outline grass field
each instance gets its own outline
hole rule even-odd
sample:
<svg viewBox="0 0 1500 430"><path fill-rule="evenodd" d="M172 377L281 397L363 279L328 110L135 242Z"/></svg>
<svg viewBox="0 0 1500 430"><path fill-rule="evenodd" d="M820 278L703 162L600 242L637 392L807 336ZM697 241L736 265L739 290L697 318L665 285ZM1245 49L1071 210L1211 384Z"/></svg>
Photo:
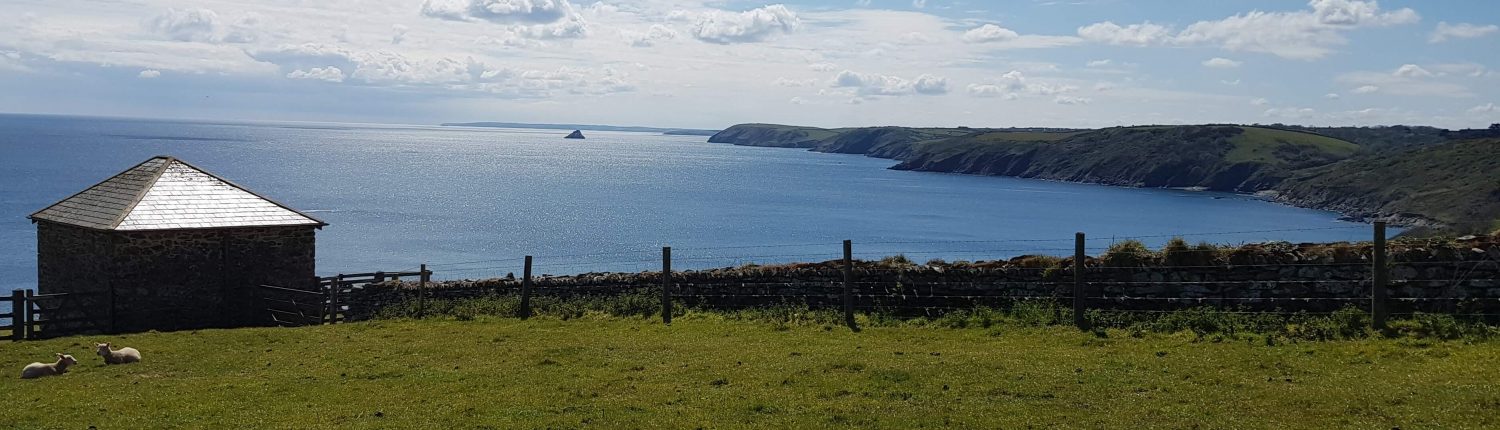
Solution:
<svg viewBox="0 0 1500 430"><path fill-rule="evenodd" d="M859 333L817 325L778 326L697 315L667 326L647 319L589 317L564 321L555 319L400 320L290 329L239 329L62 339L0 344L0 358L15 374L0 380L0 428L169 428L173 427L342 428L602 428L1013 427L1402 428L1479 428L1500 426L1500 347L1495 343L1370 340L1268 345L1252 340L1216 342L1186 333L1131 337L1120 331L1105 337L1061 327L997 329L871 328ZM15 379L24 363L49 358L54 351L74 354L82 364L66 375L33 380ZM101 339L141 349L143 363L106 367L88 348Z"/></svg>
<svg viewBox="0 0 1500 430"><path fill-rule="evenodd" d="M1342 159L1351 156L1359 149L1358 145L1338 139L1310 133L1257 127L1240 127L1244 132L1230 140L1234 147L1225 157L1228 162L1258 162L1275 165L1285 164L1283 157L1292 156L1291 154L1277 155L1277 149L1289 144L1303 151L1310 151L1324 157L1330 157L1334 159Z"/></svg>

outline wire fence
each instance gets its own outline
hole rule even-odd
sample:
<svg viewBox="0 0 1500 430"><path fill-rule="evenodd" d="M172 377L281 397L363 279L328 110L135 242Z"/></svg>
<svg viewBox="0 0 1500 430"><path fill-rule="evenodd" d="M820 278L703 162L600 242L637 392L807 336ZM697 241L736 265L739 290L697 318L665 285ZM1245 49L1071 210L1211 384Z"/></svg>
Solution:
<svg viewBox="0 0 1500 430"><path fill-rule="evenodd" d="M672 304L725 309L791 304L812 309L917 314L1042 302L1073 309L1075 316L1090 311L1161 313L1206 306L1223 312L1272 314L1329 313L1351 307L1369 310L1377 326L1390 316L1429 312L1494 319L1500 316L1500 250L1490 237L1474 243L1403 241L1388 245L1383 224L1376 223L1371 242L1304 244L1261 242L1231 246L1194 244L1173 240L1157 252L1136 241L1167 238L1271 235L1318 230L1366 229L1370 227L1337 227L1103 237L1045 238L937 241L874 241L866 243L798 243L647 249L428 263L435 283L418 287L435 297L472 295L475 291L528 296L604 296L645 291L660 295L663 318L669 320Z"/></svg>

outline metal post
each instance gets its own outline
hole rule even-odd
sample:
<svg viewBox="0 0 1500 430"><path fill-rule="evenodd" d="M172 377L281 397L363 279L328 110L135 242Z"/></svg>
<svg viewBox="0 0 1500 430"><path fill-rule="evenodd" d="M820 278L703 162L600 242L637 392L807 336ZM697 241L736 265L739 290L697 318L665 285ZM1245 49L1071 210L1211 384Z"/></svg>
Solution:
<svg viewBox="0 0 1500 430"><path fill-rule="evenodd" d="M857 332L860 330L854 318L853 276L852 240L843 240L844 261L843 274L844 278L843 301L843 312L846 325L853 331Z"/></svg>
<svg viewBox="0 0 1500 430"><path fill-rule="evenodd" d="M1371 311L1373 328L1377 330L1385 330L1388 313L1387 304L1388 294L1387 286L1389 275L1389 268L1387 263L1386 246L1386 223L1378 220L1374 225L1374 239L1373 254Z"/></svg>
<svg viewBox="0 0 1500 430"><path fill-rule="evenodd" d="M671 278L672 274L671 265L671 247L663 247L662 252L662 297L662 318L664 323L670 325L672 317L671 288Z"/></svg>
<svg viewBox="0 0 1500 430"><path fill-rule="evenodd" d="M519 317L523 319L529 318L531 315L530 301L532 282L532 269L533 257L528 255L524 259L523 280L522 278Z"/></svg>
<svg viewBox="0 0 1500 430"><path fill-rule="evenodd" d="M1081 330L1088 330L1088 324L1085 314L1086 303L1084 286L1085 245L1086 241L1084 232L1077 232L1075 238L1074 271L1073 296L1073 310L1075 326Z"/></svg>

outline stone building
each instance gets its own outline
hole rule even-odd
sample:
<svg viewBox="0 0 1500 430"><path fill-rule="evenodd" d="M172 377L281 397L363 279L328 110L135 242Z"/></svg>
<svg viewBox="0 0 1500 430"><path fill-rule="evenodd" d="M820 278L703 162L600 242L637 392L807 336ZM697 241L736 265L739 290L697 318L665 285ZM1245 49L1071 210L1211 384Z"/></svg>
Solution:
<svg viewBox="0 0 1500 430"><path fill-rule="evenodd" d="M303 289L315 289L315 231L327 224L173 157L156 156L29 216L37 227L38 293L94 293L83 307L99 311L92 316L107 318L108 329L120 332L262 325L269 323L257 287L264 284Z"/></svg>

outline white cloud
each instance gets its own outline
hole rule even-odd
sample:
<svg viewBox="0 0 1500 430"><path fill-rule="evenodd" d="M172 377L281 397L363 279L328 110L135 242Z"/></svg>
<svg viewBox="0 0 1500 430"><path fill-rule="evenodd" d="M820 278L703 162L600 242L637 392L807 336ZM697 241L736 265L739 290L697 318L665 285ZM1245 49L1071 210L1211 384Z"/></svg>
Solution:
<svg viewBox="0 0 1500 430"><path fill-rule="evenodd" d="M1405 64L1392 71L1381 72L1375 71L1363 71L1346 73L1334 78L1339 82L1356 87L1353 91L1358 94L1366 94L1378 92L1383 94L1420 97L1442 97L1461 98L1474 97L1474 92L1460 82L1459 78L1431 72L1424 67L1413 64ZM1444 70L1449 65L1443 65Z"/></svg>
<svg viewBox="0 0 1500 430"><path fill-rule="evenodd" d="M980 84L970 84L967 88L968 93L977 97L1004 97L1008 99L1013 99L1017 97L1012 93L1007 92L1005 88L998 85Z"/></svg>
<svg viewBox="0 0 1500 430"><path fill-rule="evenodd" d="M1216 68L1236 68L1242 65L1242 62L1220 57L1216 57L1202 62L1205 67Z"/></svg>
<svg viewBox="0 0 1500 430"><path fill-rule="evenodd" d="M1449 76L1458 75L1470 77L1483 77L1488 75L1492 75L1492 71L1487 70L1485 66L1474 63L1447 63L1445 64L1435 64L1429 65L1425 68L1431 70L1434 75L1439 76Z"/></svg>
<svg viewBox="0 0 1500 430"><path fill-rule="evenodd" d="M1237 86L1241 84L1243 80L1239 79L1235 79L1233 80L1221 80L1220 82L1225 85L1233 86Z"/></svg>
<svg viewBox="0 0 1500 430"><path fill-rule="evenodd" d="M652 24L648 30L643 32L628 31L622 31L622 34L625 38L632 46L641 47L650 47L655 45L656 43L675 39L678 35L677 31L664 25L658 24Z"/></svg>
<svg viewBox="0 0 1500 430"><path fill-rule="evenodd" d="M217 13L209 9L194 7L182 9L170 8L147 21L146 24L149 29L172 40L196 42L213 42L218 40L219 20Z"/></svg>
<svg viewBox="0 0 1500 430"><path fill-rule="evenodd" d="M1500 111L1500 107L1498 107L1492 102L1481 105L1479 105L1469 109L1467 112L1473 114L1491 113L1495 112Z"/></svg>
<svg viewBox="0 0 1500 430"><path fill-rule="evenodd" d="M1021 71L1012 70L987 83L979 84L972 84L967 87L968 94L978 97L998 97L1008 100L1018 99L1022 96L1058 96L1078 90L1076 86L1035 81L1027 78Z"/></svg>
<svg viewBox="0 0 1500 430"><path fill-rule="evenodd" d="M1062 105L1080 105L1092 103L1092 99L1085 97L1078 97L1062 95L1059 95L1054 98L1054 103Z"/></svg>
<svg viewBox="0 0 1500 430"><path fill-rule="evenodd" d="M1103 59L1101 60L1093 60L1086 63L1086 67L1104 67L1108 66L1112 64L1112 59Z"/></svg>
<svg viewBox="0 0 1500 430"><path fill-rule="evenodd" d="M806 103L806 100L800 97L792 97L788 102L791 104L797 105L801 105Z"/></svg>
<svg viewBox="0 0 1500 430"><path fill-rule="evenodd" d="M403 42L407 33L410 31L409 27L401 24L394 24L392 27L393 34L391 40L392 45L399 44Z"/></svg>
<svg viewBox="0 0 1500 430"><path fill-rule="evenodd" d="M1447 41L1451 39L1465 39L1483 37L1500 31L1500 26L1494 25L1480 25L1465 23L1450 24L1446 22L1439 22L1436 28L1429 37L1429 43L1439 43Z"/></svg>
<svg viewBox="0 0 1500 430"><path fill-rule="evenodd" d="M1250 105L1257 106L1264 106L1269 104L1269 100L1265 98L1255 98L1250 101Z"/></svg>
<svg viewBox="0 0 1500 430"><path fill-rule="evenodd" d="M1332 100L1336 100L1341 98L1340 94L1336 93L1328 93L1323 96L1326 99Z"/></svg>
<svg viewBox="0 0 1500 430"><path fill-rule="evenodd" d="M153 79L157 78L161 76L161 72L157 70L151 69L147 69L149 70L144 70L138 73L138 78L145 79Z"/></svg>
<svg viewBox="0 0 1500 430"><path fill-rule="evenodd" d="M541 24L557 22L574 15L573 5L567 0L425 0L421 7L421 14L430 17L453 20L481 20L504 24Z"/></svg>
<svg viewBox="0 0 1500 430"><path fill-rule="evenodd" d="M917 93L929 95L938 95L945 94L949 91L948 87L949 83L948 79L927 74L924 74L917 77L914 83L914 88Z"/></svg>
<svg viewBox="0 0 1500 430"><path fill-rule="evenodd" d="M817 79L797 80L781 77L771 82L774 85L788 87L806 87L816 85L818 81Z"/></svg>
<svg viewBox="0 0 1500 430"><path fill-rule="evenodd" d="M1005 41L1009 41L1017 39L1021 36L1016 32L993 24L986 24L967 31L963 34L963 40L970 43L981 43Z"/></svg>
<svg viewBox="0 0 1500 430"><path fill-rule="evenodd" d="M419 12L424 16L451 21L488 22L508 26L506 33L497 37L503 44L524 46L528 43L510 40L516 38L539 39L569 39L586 37L589 33L589 26L568 0L425 0Z"/></svg>
<svg viewBox="0 0 1500 430"><path fill-rule="evenodd" d="M1166 27L1148 22L1141 24L1133 24L1125 26L1121 26L1109 21L1105 21L1078 28L1076 33L1085 40L1114 45L1128 45L1143 46L1165 42L1172 36Z"/></svg>
<svg viewBox="0 0 1500 430"><path fill-rule="evenodd" d="M901 77L857 72L845 70L836 75L831 86L835 88L847 88L854 89L856 94L863 96L897 96L914 94L935 95L948 93L948 82L946 78L925 74L919 76L914 80L909 80Z"/></svg>
<svg viewBox="0 0 1500 430"><path fill-rule="evenodd" d="M927 0L912 0L912 7L920 9L925 8L927 4Z"/></svg>
<svg viewBox="0 0 1500 430"><path fill-rule="evenodd" d="M1433 77L1432 73L1415 64L1404 64L1398 68L1393 72L1393 76L1411 78L1420 78Z"/></svg>
<svg viewBox="0 0 1500 430"><path fill-rule="evenodd" d="M1175 42L1187 44L1216 44L1227 50L1267 53L1285 58L1298 59L1316 59L1325 56L1333 46L1347 43L1341 32L1364 27L1378 27L1414 23L1420 19L1416 12L1405 8L1388 12L1381 11L1376 2L1356 0L1312 0L1308 3L1312 10L1291 12L1267 12L1255 11L1215 21L1200 21L1189 26L1178 35Z"/></svg>
<svg viewBox="0 0 1500 430"><path fill-rule="evenodd" d="M693 37L706 42L720 44L759 42L775 34L795 32L801 23L797 15L784 5L776 4L737 13L728 13L721 11L714 11L700 15L690 32Z"/></svg>
<svg viewBox="0 0 1500 430"><path fill-rule="evenodd" d="M331 65L326 67L317 67L306 70L295 70L287 74L286 77L292 79L301 79L318 80L330 82L343 82L345 78L344 73L338 68Z"/></svg>
<svg viewBox="0 0 1500 430"><path fill-rule="evenodd" d="M836 65L829 63L815 63L808 66L811 69L815 71L826 72L830 72L837 69Z"/></svg>
<svg viewBox="0 0 1500 430"><path fill-rule="evenodd" d="M1342 33L1360 28L1391 26L1417 22L1420 18L1416 12L1408 8L1391 11L1382 11L1374 0L1309 0L1307 10L1287 12L1272 12L1254 11L1218 20L1197 21L1174 35L1165 27L1147 22L1123 26L1108 21L1080 27L1077 34L1088 40L1116 45L1216 45L1226 50L1267 53L1285 58L1308 60L1322 58L1330 52L1332 47L1347 43Z"/></svg>

